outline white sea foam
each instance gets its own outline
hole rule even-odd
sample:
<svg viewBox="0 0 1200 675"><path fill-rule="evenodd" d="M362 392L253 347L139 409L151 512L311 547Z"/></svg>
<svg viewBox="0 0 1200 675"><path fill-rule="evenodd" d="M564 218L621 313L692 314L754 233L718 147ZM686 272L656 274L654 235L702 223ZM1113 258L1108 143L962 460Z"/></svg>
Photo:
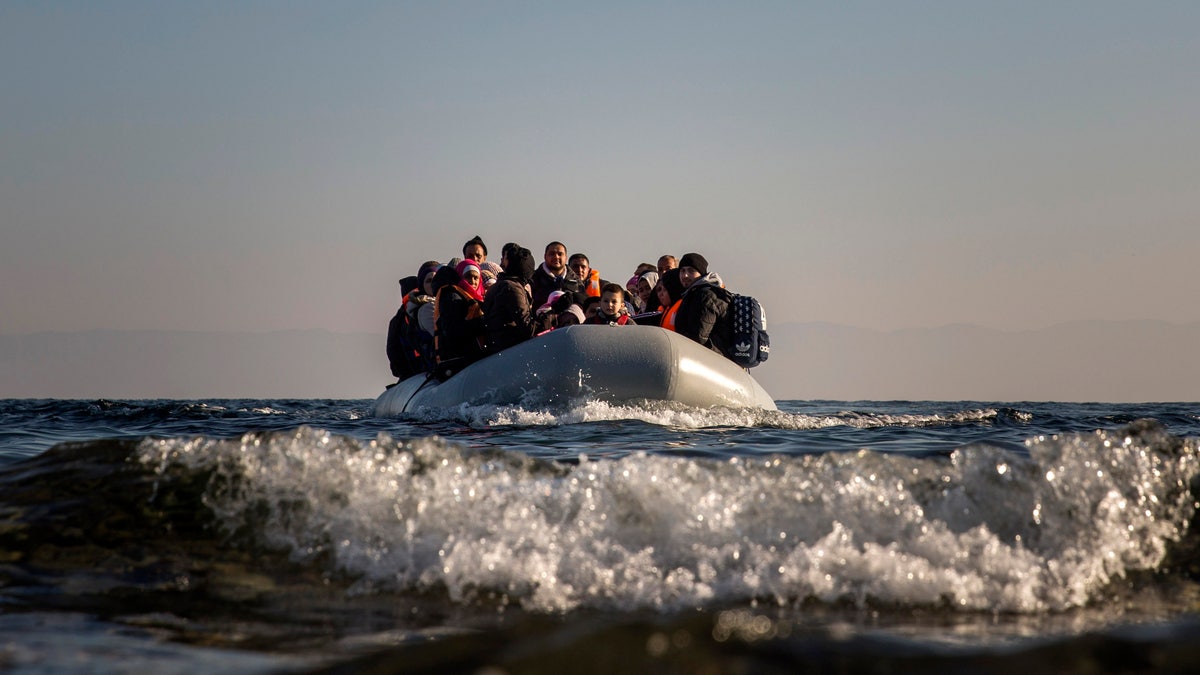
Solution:
<svg viewBox="0 0 1200 675"><path fill-rule="evenodd" d="M664 401L646 401L640 404L615 404L588 399L555 409L491 405L466 405L444 409L423 408L412 415L419 421L426 422L449 420L462 422L476 428L496 426L552 426L600 421L635 420L670 428L759 427L798 430L838 427L869 428L892 427L916 427L987 422L997 419L1001 414L995 409L973 409L947 413L913 414L890 414L844 411L836 414L816 415L755 409L697 408Z"/></svg>
<svg viewBox="0 0 1200 675"><path fill-rule="evenodd" d="M1195 505L1186 486L1198 470L1196 441L1181 444L1155 428L1126 436L1113 432L1038 439L1029 442L1029 457L984 445L960 449L947 458L918 458L869 452L712 460L640 454L613 460L552 463L501 451L471 452L437 437L398 442L385 435L367 443L303 427L293 433L253 434L235 440L195 439L146 440L139 451L149 467L214 471L204 501L229 530L255 531L263 544L288 551L299 561L331 560L336 572L357 580L356 591L363 593L443 589L456 601L505 600L539 611L654 608L667 610L757 599L785 604L809 600L953 607L971 610L1034 612L1072 608L1096 599L1104 585L1132 570L1156 568L1171 542L1181 537Z"/></svg>

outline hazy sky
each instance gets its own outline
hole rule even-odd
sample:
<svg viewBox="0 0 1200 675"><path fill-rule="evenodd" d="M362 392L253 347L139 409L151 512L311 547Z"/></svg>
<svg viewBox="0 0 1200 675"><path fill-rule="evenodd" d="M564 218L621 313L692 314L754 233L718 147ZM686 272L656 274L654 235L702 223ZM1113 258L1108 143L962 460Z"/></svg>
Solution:
<svg viewBox="0 0 1200 675"><path fill-rule="evenodd" d="M763 299L772 321L825 321L884 330L965 322L1006 329L1036 328L1071 319L1200 319L1200 2L378 2L5 2L0 12L0 334L89 329L384 331L398 299L397 281L430 257L445 261L479 233L497 260L502 243L516 240L539 254L551 238L587 253L606 277L624 282L638 262L666 253L702 252L731 288Z"/></svg>

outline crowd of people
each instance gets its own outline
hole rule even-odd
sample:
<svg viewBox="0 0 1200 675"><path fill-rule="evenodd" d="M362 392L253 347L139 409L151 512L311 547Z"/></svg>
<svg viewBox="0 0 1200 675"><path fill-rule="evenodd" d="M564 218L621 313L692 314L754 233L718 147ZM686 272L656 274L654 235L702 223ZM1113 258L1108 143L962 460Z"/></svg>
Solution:
<svg viewBox="0 0 1200 675"><path fill-rule="evenodd" d="M603 279L584 253L569 254L565 245L555 240L546 245L540 265L530 250L512 242L504 245L499 263L488 260L488 247L478 235L465 243L461 255L444 264L432 260L421 264L416 275L400 279L402 304L388 326L387 353L393 375L402 379L424 372L443 380L484 356L507 349L544 332L576 324L656 325L676 332L722 354L732 339L726 316L730 299L719 276L708 269L708 261L699 253L660 256L656 265L642 262L624 285Z"/></svg>

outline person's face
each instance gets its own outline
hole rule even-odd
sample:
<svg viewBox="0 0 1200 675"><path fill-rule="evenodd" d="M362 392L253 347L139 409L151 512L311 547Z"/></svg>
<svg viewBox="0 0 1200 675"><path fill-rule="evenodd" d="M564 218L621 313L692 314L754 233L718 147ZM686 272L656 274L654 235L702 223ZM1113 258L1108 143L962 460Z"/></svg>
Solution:
<svg viewBox="0 0 1200 675"><path fill-rule="evenodd" d="M433 295L433 283L434 273L430 272L432 273L427 274L424 280L423 284L423 288L426 295Z"/></svg>
<svg viewBox="0 0 1200 675"><path fill-rule="evenodd" d="M564 269L566 260L566 250L562 245L548 247L544 255L544 259L547 269L557 273Z"/></svg>
<svg viewBox="0 0 1200 675"><path fill-rule="evenodd" d="M481 278L480 272L472 267L466 271L463 278L472 288L478 288L480 284Z"/></svg>
<svg viewBox="0 0 1200 675"><path fill-rule="evenodd" d="M570 263L570 267L574 270L581 280L586 280L590 270L590 263L585 259L579 258L574 260Z"/></svg>
<svg viewBox="0 0 1200 675"><path fill-rule="evenodd" d="M473 260L478 263L486 260L486 255L484 252L483 246L479 244L474 244L468 247L467 247L464 253L465 258Z"/></svg>
<svg viewBox="0 0 1200 675"><path fill-rule="evenodd" d="M686 289L688 287L702 276L699 271L692 267L681 267L679 273L681 282Z"/></svg>
<svg viewBox="0 0 1200 675"><path fill-rule="evenodd" d="M643 302L644 304L650 301L652 289L649 283L646 279L639 279L638 286L638 293L639 297Z"/></svg>
<svg viewBox="0 0 1200 675"><path fill-rule="evenodd" d="M602 294L599 305L604 314L611 316L616 316L620 308L623 304L623 295L615 292L610 291Z"/></svg>
<svg viewBox="0 0 1200 675"><path fill-rule="evenodd" d="M657 265L658 272L660 276L670 269L674 269L677 265L677 261L672 257L664 256L658 260Z"/></svg>
<svg viewBox="0 0 1200 675"><path fill-rule="evenodd" d="M667 306L670 304L670 296L665 286L661 284L656 285L654 290L659 301L660 305Z"/></svg>

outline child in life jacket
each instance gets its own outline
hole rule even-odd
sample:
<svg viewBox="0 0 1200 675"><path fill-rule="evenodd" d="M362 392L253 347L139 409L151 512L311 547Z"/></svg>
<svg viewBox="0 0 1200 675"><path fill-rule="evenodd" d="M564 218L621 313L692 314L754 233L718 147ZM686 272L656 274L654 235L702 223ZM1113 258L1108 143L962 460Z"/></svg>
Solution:
<svg viewBox="0 0 1200 675"><path fill-rule="evenodd" d="M636 325L630 319L625 303L625 290L619 285L611 282L603 287L595 315L588 318L586 324L613 325Z"/></svg>

